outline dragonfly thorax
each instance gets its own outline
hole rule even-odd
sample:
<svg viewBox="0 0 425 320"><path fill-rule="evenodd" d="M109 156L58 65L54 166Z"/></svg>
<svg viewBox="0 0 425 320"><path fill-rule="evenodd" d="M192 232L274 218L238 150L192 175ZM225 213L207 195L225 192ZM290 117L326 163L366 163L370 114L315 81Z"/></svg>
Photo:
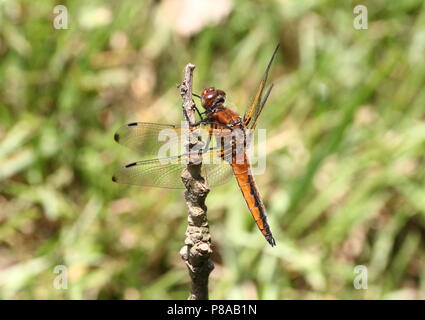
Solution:
<svg viewBox="0 0 425 320"><path fill-rule="evenodd" d="M216 89L214 87L210 87L205 89L201 92L201 100L202 106L206 109L214 108L217 104L221 104L225 102L226 95L224 91Z"/></svg>

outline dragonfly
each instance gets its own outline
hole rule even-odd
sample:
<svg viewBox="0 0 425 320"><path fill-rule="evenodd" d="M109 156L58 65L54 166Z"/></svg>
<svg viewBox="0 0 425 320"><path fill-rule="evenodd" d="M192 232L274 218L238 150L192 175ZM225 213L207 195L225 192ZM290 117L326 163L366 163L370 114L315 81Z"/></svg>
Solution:
<svg viewBox="0 0 425 320"><path fill-rule="evenodd" d="M269 72L279 47L279 44L275 49L254 95L243 116L225 106L226 94L223 90L210 87L203 90L200 95L193 94L199 98L204 111L202 113L195 107L200 118L198 122L189 126L189 132L199 129L207 133L202 137L206 141L196 153L202 162L201 169L202 176L206 179L210 187L216 186L228 181L231 177L235 177L250 212L258 228L272 248L276 243L267 220L266 210L252 172L249 159L245 151L253 131L256 127L261 113L273 88L273 83L266 88ZM160 137L163 132L172 133L167 142L171 146L177 144L187 132L187 126L139 122L133 122L119 128L114 137L115 141L122 145L134 150L143 156L155 158L130 163L120 168L114 173L112 180L117 183L144 186L177 189L185 188L180 178L183 168L194 163L193 158L194 153L178 150L165 156L158 157L158 150L165 144Z"/></svg>

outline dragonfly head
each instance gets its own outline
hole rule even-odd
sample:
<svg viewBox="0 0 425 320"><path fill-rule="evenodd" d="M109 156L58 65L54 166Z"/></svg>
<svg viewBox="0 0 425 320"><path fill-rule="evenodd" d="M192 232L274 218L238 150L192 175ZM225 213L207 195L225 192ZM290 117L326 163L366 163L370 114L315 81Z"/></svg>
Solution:
<svg viewBox="0 0 425 320"><path fill-rule="evenodd" d="M218 104L221 104L225 102L226 95L224 91L216 89L214 87L210 87L205 89L201 92L201 102L203 107L207 110L214 107Z"/></svg>

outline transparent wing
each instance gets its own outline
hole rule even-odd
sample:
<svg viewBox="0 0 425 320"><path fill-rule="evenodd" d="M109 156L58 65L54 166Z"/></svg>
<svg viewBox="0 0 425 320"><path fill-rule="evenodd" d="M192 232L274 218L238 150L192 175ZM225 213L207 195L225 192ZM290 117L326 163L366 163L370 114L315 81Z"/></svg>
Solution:
<svg viewBox="0 0 425 320"><path fill-rule="evenodd" d="M173 145L178 145L181 137L181 127L173 125L168 125L151 123L133 122L119 128L114 137L115 141L145 156L156 156L161 146L165 143L169 143Z"/></svg>
<svg viewBox="0 0 425 320"><path fill-rule="evenodd" d="M122 145L136 151L143 156L150 156L151 158L165 156L158 153L161 150L167 151L166 156L177 156L184 153L184 148L186 141L186 136L188 132L188 127L184 127L175 125L171 125L140 122L134 122L121 127L114 135L114 140ZM204 125L195 127L200 129L200 136L203 140L207 138L211 130L210 126Z"/></svg>
<svg viewBox="0 0 425 320"><path fill-rule="evenodd" d="M264 98L257 108L255 110L254 114L250 123L249 126L250 129L255 129L259 116L260 115L267 100L273 87L273 83L268 89L264 97Z"/></svg>
<svg viewBox="0 0 425 320"><path fill-rule="evenodd" d="M181 180L182 169L187 166L188 156L184 156L172 157L165 159L157 159L140 161L126 165L116 171L112 179L115 182L125 184L165 188L176 189L183 189L184 186ZM202 164L202 174L207 180L210 186L216 186L227 182L233 173L230 165L220 158L219 152L209 151L202 155L203 161L208 162Z"/></svg>
<svg viewBox="0 0 425 320"><path fill-rule="evenodd" d="M233 175L233 171L231 166L227 163L224 163L220 164L203 164L202 167L203 176L207 179L209 186L213 187L221 185L229 181L229 180Z"/></svg>
<svg viewBox="0 0 425 320"><path fill-rule="evenodd" d="M251 104L248 107L244 115L243 121L245 126L251 128L251 129L255 128L256 123L261 112L270 93L272 85L268 90L264 99L263 98L263 94L266 83L267 82L268 74L275 56L279 47L279 44L275 49L267 67L264 74L262 79L258 87Z"/></svg>

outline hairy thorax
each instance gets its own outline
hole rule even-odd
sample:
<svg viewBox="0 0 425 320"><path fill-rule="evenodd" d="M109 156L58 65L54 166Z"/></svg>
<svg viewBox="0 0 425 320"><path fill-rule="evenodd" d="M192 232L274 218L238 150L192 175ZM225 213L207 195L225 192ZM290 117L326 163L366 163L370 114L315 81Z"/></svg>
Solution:
<svg viewBox="0 0 425 320"><path fill-rule="evenodd" d="M241 128L241 118L236 112L221 105L217 105L211 112L209 116L213 121L215 124L223 126L221 127L226 127L230 129L235 128Z"/></svg>

